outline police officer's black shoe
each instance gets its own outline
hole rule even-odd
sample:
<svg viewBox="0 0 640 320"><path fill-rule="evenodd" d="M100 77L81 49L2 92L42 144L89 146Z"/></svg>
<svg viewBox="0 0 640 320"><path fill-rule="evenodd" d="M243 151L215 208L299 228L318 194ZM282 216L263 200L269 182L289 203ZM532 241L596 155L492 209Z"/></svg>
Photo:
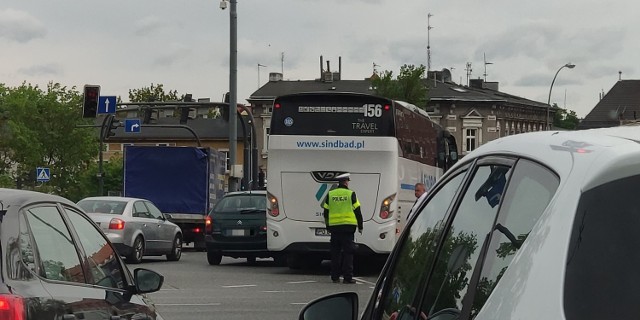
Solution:
<svg viewBox="0 0 640 320"><path fill-rule="evenodd" d="M343 282L343 284L355 284L357 283L356 280L352 279L344 279Z"/></svg>

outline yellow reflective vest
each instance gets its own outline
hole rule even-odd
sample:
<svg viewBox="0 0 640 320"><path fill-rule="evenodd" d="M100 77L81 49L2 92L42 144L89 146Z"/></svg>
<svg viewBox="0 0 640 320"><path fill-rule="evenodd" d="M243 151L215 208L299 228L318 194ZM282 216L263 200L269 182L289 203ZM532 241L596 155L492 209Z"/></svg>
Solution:
<svg viewBox="0 0 640 320"><path fill-rule="evenodd" d="M327 201L323 205L324 208L328 210L329 214L328 222L328 226L347 225L353 225L357 226L357 220L354 211L357 208L361 206L358 200L354 203L352 203L352 197L353 191L346 188L336 188L329 192Z"/></svg>

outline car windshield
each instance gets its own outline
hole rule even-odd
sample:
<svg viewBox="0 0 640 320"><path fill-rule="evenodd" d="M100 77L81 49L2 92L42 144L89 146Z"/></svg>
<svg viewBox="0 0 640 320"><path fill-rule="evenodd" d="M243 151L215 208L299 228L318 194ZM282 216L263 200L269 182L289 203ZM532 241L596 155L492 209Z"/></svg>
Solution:
<svg viewBox="0 0 640 320"><path fill-rule="evenodd" d="M124 211L127 202L123 201L113 200L81 200L78 204L85 212L90 213L103 213L108 214L121 215Z"/></svg>
<svg viewBox="0 0 640 320"><path fill-rule="evenodd" d="M257 210L266 210L266 204L267 202L265 194L244 194L242 195L237 195L229 196L225 197L218 202L214 208L212 212L221 213L230 213L245 212Z"/></svg>

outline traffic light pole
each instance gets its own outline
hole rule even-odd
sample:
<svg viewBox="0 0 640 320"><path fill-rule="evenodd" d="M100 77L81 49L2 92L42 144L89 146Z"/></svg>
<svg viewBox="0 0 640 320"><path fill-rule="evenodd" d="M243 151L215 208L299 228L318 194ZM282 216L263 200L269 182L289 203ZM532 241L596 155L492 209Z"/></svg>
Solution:
<svg viewBox="0 0 640 320"><path fill-rule="evenodd" d="M104 117L101 127L100 138L99 160L98 167L98 175L97 173L98 181L98 192L99 196L103 196L104 183L103 162L103 153L105 136L107 135L107 124L109 124L113 121L114 115L110 114Z"/></svg>

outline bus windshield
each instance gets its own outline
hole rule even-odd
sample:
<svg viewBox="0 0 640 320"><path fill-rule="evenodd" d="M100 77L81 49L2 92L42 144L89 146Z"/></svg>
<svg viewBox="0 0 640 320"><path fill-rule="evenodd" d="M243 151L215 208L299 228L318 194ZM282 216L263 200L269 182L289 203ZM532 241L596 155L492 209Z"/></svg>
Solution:
<svg viewBox="0 0 640 320"><path fill-rule="evenodd" d="M274 102L270 131L271 135L299 135L322 136L394 136L394 110L392 101L384 98L357 94L333 94L329 95L325 94L315 94L293 95L279 97Z"/></svg>

